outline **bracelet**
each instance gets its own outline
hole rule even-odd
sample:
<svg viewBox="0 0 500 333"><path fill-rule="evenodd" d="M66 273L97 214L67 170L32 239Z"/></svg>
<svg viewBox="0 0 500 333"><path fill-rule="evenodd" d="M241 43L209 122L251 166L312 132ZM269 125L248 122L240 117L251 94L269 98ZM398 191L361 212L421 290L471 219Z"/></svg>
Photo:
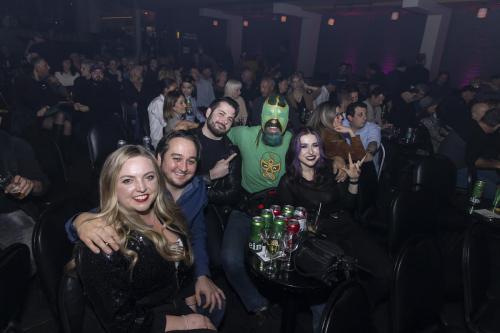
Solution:
<svg viewBox="0 0 500 333"><path fill-rule="evenodd" d="M360 182L356 179L355 181L349 180L349 184L354 185L356 185Z"/></svg>

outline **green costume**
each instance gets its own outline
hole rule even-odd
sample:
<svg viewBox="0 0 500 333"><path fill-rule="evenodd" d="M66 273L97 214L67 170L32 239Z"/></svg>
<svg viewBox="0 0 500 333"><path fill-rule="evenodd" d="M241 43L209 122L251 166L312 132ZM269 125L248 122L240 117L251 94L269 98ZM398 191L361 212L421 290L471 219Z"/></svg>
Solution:
<svg viewBox="0 0 500 333"><path fill-rule="evenodd" d="M228 136L231 141L239 148L242 160L242 187L250 193L254 193L278 186L280 179L285 174L285 158L292 135L285 130L288 122L288 106L283 99L275 96L271 96L265 101L262 112L262 123L261 127L257 126L249 127L242 126L233 128L229 131ZM269 122L275 122L277 121L281 130L279 145L270 145L265 143L263 130Z"/></svg>

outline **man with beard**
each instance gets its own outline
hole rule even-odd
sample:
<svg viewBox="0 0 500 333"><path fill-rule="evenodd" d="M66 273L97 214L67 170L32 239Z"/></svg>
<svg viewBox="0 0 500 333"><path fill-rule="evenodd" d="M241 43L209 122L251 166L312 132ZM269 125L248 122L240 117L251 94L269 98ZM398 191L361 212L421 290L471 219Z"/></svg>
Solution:
<svg viewBox="0 0 500 333"><path fill-rule="evenodd" d="M211 266L216 268L221 266L220 251L224 229L229 214L239 201L241 190L241 159L237 156L238 148L232 144L226 135L230 129L238 112L238 103L229 97L222 97L211 103L206 112L207 120L204 125L193 130L193 134L199 139L202 147L200 161L198 165L197 174L202 176L207 186L208 204L205 210L205 219L207 230L207 248L210 259Z"/></svg>
<svg viewBox="0 0 500 333"><path fill-rule="evenodd" d="M270 191L278 186L280 179L285 172L285 157L291 138L291 133L286 131L288 120L289 107L283 96L271 95L265 102L263 106L260 126L244 127L236 127L229 131L228 136L233 143L238 146L242 159L241 184L244 190L239 210L232 210L224 234L221 253L224 270L229 281L240 297L248 311L260 315L268 312L268 300L261 295L252 282L245 268L244 260L245 250L248 245L251 223L251 214L255 213L258 203L271 204L270 198L274 192Z"/></svg>
<svg viewBox="0 0 500 333"><path fill-rule="evenodd" d="M89 105L91 121L91 125L100 121L113 119L114 116L121 114L121 109L119 97L119 92L116 87L109 80L104 78L104 69L100 64L95 64L91 66L90 76L91 74L89 97Z"/></svg>

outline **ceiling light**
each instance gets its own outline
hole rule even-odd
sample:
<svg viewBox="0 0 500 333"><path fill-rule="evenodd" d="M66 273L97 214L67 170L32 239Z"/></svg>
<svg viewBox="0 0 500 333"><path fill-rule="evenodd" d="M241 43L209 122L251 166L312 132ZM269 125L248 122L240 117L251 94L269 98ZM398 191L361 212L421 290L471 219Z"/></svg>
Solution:
<svg viewBox="0 0 500 333"><path fill-rule="evenodd" d="M280 18L281 23L286 23L287 19L287 16L286 15L282 15Z"/></svg>
<svg viewBox="0 0 500 333"><path fill-rule="evenodd" d="M488 8L484 7L482 7L478 9L477 14L477 18L482 19L486 18L488 12Z"/></svg>
<svg viewBox="0 0 500 333"><path fill-rule="evenodd" d="M219 25L219 21L217 20L213 20L212 23L213 26L216 27Z"/></svg>
<svg viewBox="0 0 500 333"><path fill-rule="evenodd" d="M243 25L244 27L248 27L249 25L249 21L247 20L243 20Z"/></svg>
<svg viewBox="0 0 500 333"><path fill-rule="evenodd" d="M329 18L327 22L328 25L330 26L334 26L335 22L335 19L333 18Z"/></svg>
<svg viewBox="0 0 500 333"><path fill-rule="evenodd" d="M393 11L391 15L391 20L393 21L397 21L399 19L400 15L399 11Z"/></svg>

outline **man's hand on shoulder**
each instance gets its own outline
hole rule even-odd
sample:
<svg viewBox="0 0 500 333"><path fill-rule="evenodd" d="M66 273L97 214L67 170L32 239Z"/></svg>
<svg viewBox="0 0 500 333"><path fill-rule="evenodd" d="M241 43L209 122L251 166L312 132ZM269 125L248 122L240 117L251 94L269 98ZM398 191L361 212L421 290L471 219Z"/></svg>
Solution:
<svg viewBox="0 0 500 333"><path fill-rule="evenodd" d="M106 224L104 220L100 218L96 218L97 214L91 213L82 213L77 217L73 223L80 239L91 251L97 254L102 250L107 254L110 254L114 251L119 250L119 239L115 229L111 226Z"/></svg>

